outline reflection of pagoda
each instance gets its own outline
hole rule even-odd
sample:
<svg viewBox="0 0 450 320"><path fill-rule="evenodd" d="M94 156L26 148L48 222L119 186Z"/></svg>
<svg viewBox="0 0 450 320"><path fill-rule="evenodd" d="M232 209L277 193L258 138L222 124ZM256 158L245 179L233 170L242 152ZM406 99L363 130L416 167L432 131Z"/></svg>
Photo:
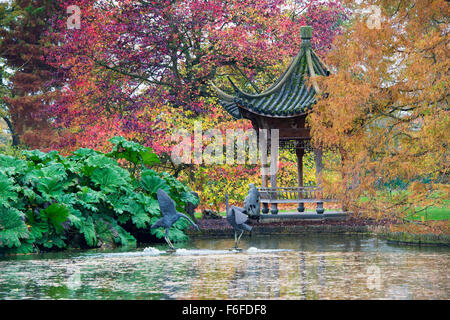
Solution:
<svg viewBox="0 0 450 320"><path fill-rule="evenodd" d="M315 76L327 76L331 73L328 68L314 52L311 46L310 40L312 36L312 27L305 26L300 28L302 41L300 51L283 74L271 87L261 93L251 94L244 92L240 89L230 80L235 91L234 95L228 94L213 85L220 100L220 104L236 119L249 119L257 132L261 129L279 129L280 148L295 151L297 156L298 188L277 187L276 174L272 175L270 181L272 187L268 187L267 176L262 175L262 188L259 188L263 205L263 213L268 213L268 206L270 202L273 215L278 213L277 203L298 203L298 212L304 212L304 203L317 203L317 213L324 213L323 201L319 187L303 187L303 158L306 149L310 149L310 130L305 127L305 119L315 101L315 94L319 89L315 80ZM322 150L314 149L316 170L318 176L322 169ZM305 82L305 75L311 79L312 85L309 89ZM267 154L262 154L262 160L263 166L267 166Z"/></svg>

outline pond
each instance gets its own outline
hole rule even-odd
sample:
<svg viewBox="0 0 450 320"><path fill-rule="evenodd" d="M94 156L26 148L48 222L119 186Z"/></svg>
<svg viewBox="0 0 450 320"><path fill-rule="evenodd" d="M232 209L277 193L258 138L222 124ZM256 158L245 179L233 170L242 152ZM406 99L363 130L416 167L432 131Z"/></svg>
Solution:
<svg viewBox="0 0 450 320"><path fill-rule="evenodd" d="M394 246L374 237L342 235L316 234L317 235L256 237L241 240L242 253L227 250L234 244L232 239L194 239L178 247L185 248L171 254L164 253L166 246L162 245L151 248L118 249L107 251L94 250L0 258L0 299L450 299L448 269L450 258L450 248Z"/></svg>

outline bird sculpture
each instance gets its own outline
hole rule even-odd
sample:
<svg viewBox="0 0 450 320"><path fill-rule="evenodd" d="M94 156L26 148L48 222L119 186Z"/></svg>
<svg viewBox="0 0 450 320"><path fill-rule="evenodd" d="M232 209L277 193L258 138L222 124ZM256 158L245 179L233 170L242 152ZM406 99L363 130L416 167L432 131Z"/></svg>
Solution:
<svg viewBox="0 0 450 320"><path fill-rule="evenodd" d="M176 249L171 242L169 238L169 230L172 225L180 218L184 218L188 220L198 231L199 227L187 216L183 214L176 211L175 204L174 202L164 190L158 188L157 195L157 199L159 204L160 210L163 216L163 217L154 223L151 227L151 229L161 227L165 228L165 235L164 239L168 244L171 250L175 251Z"/></svg>
<svg viewBox="0 0 450 320"><path fill-rule="evenodd" d="M255 218L259 218L260 212L260 194L254 184L249 184L249 189L248 194L244 201L244 206L243 208L245 213L250 217Z"/></svg>
<svg viewBox="0 0 450 320"><path fill-rule="evenodd" d="M246 231L251 231L253 228L245 223L248 219L248 216L245 214L243 209L238 207L234 206L229 207L229 203L228 194L226 194L226 218L230 225L233 227L234 231L235 241L235 246L232 248L236 250L242 250L238 248L238 247L242 234ZM239 232L239 237L238 235Z"/></svg>

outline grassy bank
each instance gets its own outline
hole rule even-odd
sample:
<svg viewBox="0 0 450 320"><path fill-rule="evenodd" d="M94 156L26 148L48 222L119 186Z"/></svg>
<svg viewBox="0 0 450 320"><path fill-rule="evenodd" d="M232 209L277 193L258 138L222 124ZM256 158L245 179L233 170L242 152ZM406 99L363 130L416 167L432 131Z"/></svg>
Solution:
<svg viewBox="0 0 450 320"><path fill-rule="evenodd" d="M411 217L412 220L416 220L417 221L421 220L425 221L440 220L450 220L450 207L445 207L441 208L437 207L429 207L431 208L422 209L424 210L418 213L417 213Z"/></svg>
<svg viewBox="0 0 450 320"><path fill-rule="evenodd" d="M450 247L450 235L444 234L417 234L406 232L387 232L380 235L389 242L394 243L400 244L415 245L432 245L445 246Z"/></svg>

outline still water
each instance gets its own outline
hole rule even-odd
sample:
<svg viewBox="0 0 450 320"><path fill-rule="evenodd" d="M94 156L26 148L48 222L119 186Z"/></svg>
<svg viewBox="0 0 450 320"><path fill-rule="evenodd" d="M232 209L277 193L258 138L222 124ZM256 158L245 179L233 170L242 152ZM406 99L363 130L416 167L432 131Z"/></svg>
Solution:
<svg viewBox="0 0 450 320"><path fill-rule="evenodd" d="M104 251L75 251L53 254L0 258L0 299L450 299L448 272L450 257L450 248L413 247L389 245L385 241L373 237L324 235L319 234L291 237L255 237L241 240L242 253L227 250L235 243L229 239L194 240L177 246L185 248L171 254L164 252L166 246L162 245L151 248L139 248Z"/></svg>

